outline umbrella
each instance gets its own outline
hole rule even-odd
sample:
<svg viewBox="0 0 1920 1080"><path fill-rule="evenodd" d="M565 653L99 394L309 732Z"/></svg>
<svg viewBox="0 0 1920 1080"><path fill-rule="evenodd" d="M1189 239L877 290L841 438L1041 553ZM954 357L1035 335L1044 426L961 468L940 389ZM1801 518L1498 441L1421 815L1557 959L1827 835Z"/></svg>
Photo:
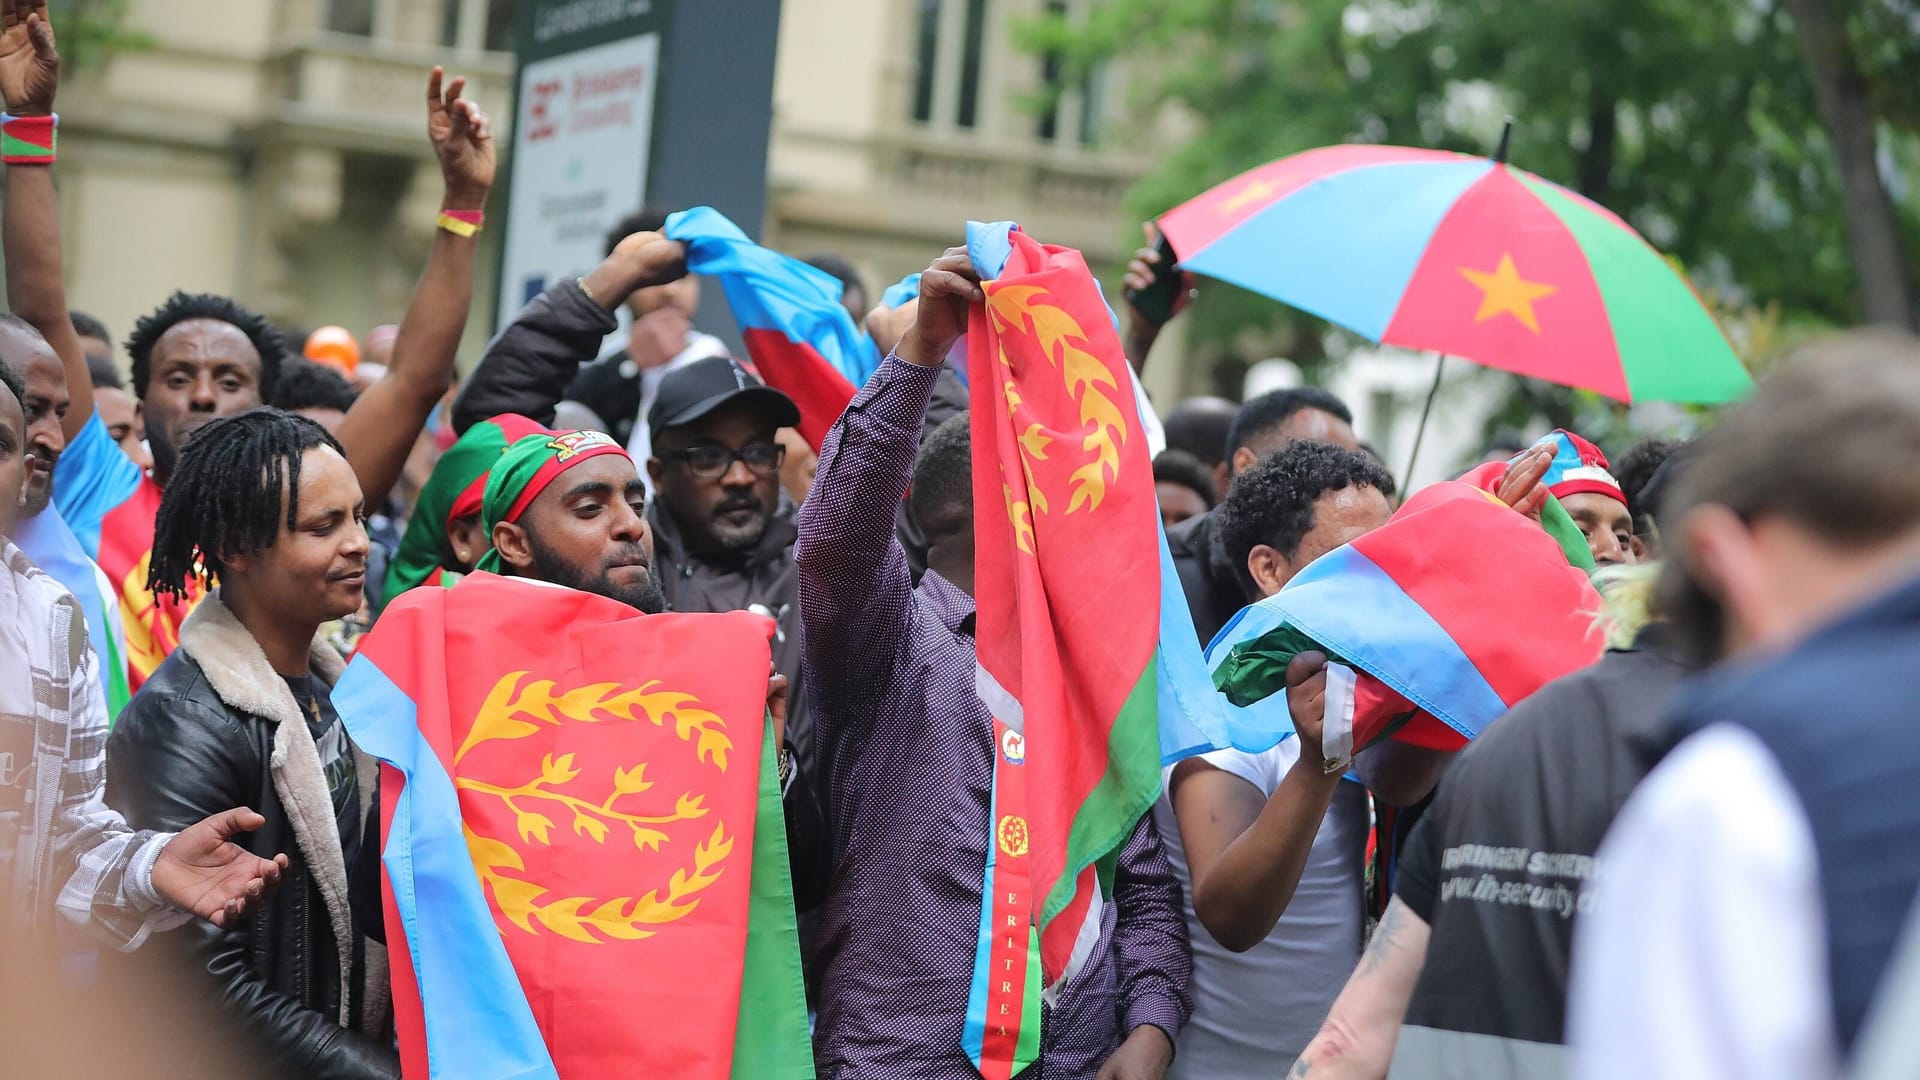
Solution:
<svg viewBox="0 0 1920 1080"><path fill-rule="evenodd" d="M1385 344L1429 351L1630 401L1722 402L1741 396L1752 380L1685 279L1626 222L1591 200L1505 163L1506 135L1493 158L1414 148L1351 144L1306 151L1252 169L1169 211L1158 221L1182 268L1260 292Z"/></svg>

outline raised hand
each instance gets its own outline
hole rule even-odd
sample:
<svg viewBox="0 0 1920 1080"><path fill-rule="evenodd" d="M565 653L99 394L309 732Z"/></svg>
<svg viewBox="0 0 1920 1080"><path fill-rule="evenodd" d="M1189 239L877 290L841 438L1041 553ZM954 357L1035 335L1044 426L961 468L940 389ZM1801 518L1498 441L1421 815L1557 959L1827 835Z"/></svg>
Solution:
<svg viewBox="0 0 1920 1080"><path fill-rule="evenodd" d="M45 0L3 0L0 4L0 94L8 113L18 116L46 115L52 111L58 79L58 59L53 30L47 16Z"/></svg>
<svg viewBox="0 0 1920 1080"><path fill-rule="evenodd" d="M1154 283L1157 269L1162 258L1159 248L1161 235L1154 221L1143 222L1142 228L1145 245L1137 250L1127 265L1124 280L1125 293L1129 294L1149 289ZM1179 314L1198 294L1194 275L1182 271L1173 297L1169 318ZM1152 322L1144 314L1129 304L1129 310L1133 317Z"/></svg>
<svg viewBox="0 0 1920 1080"><path fill-rule="evenodd" d="M938 367L952 346L966 331L970 305L984 301L985 297L966 247L950 248L921 275L914 322L901 339L896 352L900 359L925 367Z"/></svg>
<svg viewBox="0 0 1920 1080"><path fill-rule="evenodd" d="M1540 520L1549 491L1541 481L1554 460L1554 450L1546 444L1537 444L1509 464L1494 493L1497 498L1519 513Z"/></svg>
<svg viewBox="0 0 1920 1080"><path fill-rule="evenodd" d="M1323 653L1311 650L1297 654L1290 662L1285 675L1287 699L1296 734L1300 741L1300 760L1316 768L1324 761L1323 741L1327 677L1326 672L1327 658Z"/></svg>
<svg viewBox="0 0 1920 1080"><path fill-rule="evenodd" d="M446 187L446 203L452 209L481 209L494 180L496 166L496 152L489 119L476 103L461 97L466 85L465 77L455 76L443 89L444 69L436 65L430 74L427 87L427 129L442 171Z"/></svg>
<svg viewBox="0 0 1920 1080"><path fill-rule="evenodd" d="M254 908L277 886L289 861L283 853L270 860L257 857L231 841L232 836L257 829L265 824L264 818L250 809L238 808L208 817L182 831L163 848L152 869L152 885L169 904L226 929Z"/></svg>

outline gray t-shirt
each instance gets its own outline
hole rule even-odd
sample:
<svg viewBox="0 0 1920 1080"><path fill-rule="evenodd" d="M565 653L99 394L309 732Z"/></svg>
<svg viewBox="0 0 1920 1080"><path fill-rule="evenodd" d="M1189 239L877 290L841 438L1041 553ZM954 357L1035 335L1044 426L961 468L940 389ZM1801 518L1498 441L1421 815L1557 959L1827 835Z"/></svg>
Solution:
<svg viewBox="0 0 1920 1080"><path fill-rule="evenodd" d="M1159 831L1182 887L1194 961L1192 1017L1182 1032L1167 1080L1258 1080L1283 1077L1316 1032L1359 959L1364 929L1363 875L1370 816L1364 787L1343 781L1334 795L1288 908L1267 938L1245 953L1234 953L1215 941L1193 913L1190 873L1180 832L1168 799L1164 795L1155 808ZM1248 782L1269 798L1298 756L1298 740L1290 738L1260 755L1230 750L1203 755L1205 761Z"/></svg>

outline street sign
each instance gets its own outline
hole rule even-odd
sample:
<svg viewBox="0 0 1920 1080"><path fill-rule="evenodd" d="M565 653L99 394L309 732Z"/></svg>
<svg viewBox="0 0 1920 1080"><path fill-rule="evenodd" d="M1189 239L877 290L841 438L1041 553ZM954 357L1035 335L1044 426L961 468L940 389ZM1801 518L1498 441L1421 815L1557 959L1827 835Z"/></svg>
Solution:
<svg viewBox="0 0 1920 1080"><path fill-rule="evenodd" d="M523 306L555 281L586 273L604 257L606 230L645 201L664 28L669 5L662 0L549 0L521 4L515 39L519 61L505 241L501 262L498 325L507 325Z"/></svg>

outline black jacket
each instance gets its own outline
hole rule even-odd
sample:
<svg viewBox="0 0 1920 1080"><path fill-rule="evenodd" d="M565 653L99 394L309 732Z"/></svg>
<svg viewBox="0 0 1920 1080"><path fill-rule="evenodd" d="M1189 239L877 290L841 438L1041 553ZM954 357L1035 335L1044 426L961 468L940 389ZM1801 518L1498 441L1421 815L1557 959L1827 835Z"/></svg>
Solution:
<svg viewBox="0 0 1920 1080"><path fill-rule="evenodd" d="M1167 538L1174 565L1202 647L1206 646L1224 625L1244 607L1259 598L1244 566L1235 566L1222 548L1214 531L1215 510L1181 523L1168 531Z"/></svg>
<svg viewBox="0 0 1920 1080"><path fill-rule="evenodd" d="M118 719L107 753L107 801L139 829L178 830L234 806L251 806L266 818L265 826L237 841L258 856L286 852L291 864L277 892L252 916L227 931L200 922L158 938L126 962L205 1007L209 1034L223 1043L248 1043L246 1058L264 1062L259 1075L314 1080L388 1080L401 1075L390 1034L385 949L367 939L350 911L350 876L340 850L337 818L300 709L253 639L215 595L204 600L182 627L180 647L162 664ZM316 640L312 670L330 685L343 665L337 653ZM375 776L371 761L356 753L363 820L374 801Z"/></svg>

